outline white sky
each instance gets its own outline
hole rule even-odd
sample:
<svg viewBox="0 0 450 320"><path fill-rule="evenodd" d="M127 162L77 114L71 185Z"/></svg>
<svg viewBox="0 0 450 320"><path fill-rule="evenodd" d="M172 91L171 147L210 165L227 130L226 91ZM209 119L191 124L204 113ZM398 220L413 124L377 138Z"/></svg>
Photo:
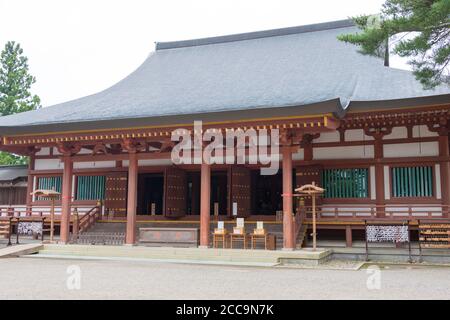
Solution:
<svg viewBox="0 0 450 320"><path fill-rule="evenodd" d="M373 14L379 11L384 0L324 0L320 1L284 0L122 0L0 0L0 47L3 48L6 41L13 40L20 43L29 59L31 73L38 79L32 90L39 95L44 106L66 101L100 91L116 83L137 68L154 48L154 41L171 41L301 25L342 19L361 14Z"/></svg>

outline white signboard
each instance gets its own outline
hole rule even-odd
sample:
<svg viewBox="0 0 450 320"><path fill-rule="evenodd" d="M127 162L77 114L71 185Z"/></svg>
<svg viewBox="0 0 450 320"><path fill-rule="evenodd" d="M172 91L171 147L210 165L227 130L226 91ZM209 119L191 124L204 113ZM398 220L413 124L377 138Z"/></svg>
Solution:
<svg viewBox="0 0 450 320"><path fill-rule="evenodd" d="M219 230L223 230L224 228L224 221L218 221L218 228Z"/></svg>
<svg viewBox="0 0 450 320"><path fill-rule="evenodd" d="M18 233L22 235L31 235L35 234L42 235L42 222L19 222L18 227Z"/></svg>
<svg viewBox="0 0 450 320"><path fill-rule="evenodd" d="M238 212L238 209L237 202L233 202L232 211L233 216L237 216Z"/></svg>
<svg viewBox="0 0 450 320"><path fill-rule="evenodd" d="M368 242L391 242L395 243L400 242L409 242L408 226L401 226L371 225L367 225L366 228L366 236Z"/></svg>

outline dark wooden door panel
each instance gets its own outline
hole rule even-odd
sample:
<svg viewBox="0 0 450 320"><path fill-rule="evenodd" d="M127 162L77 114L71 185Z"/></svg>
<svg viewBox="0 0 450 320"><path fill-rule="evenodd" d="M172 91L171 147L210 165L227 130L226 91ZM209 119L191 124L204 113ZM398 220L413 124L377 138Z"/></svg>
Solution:
<svg viewBox="0 0 450 320"><path fill-rule="evenodd" d="M187 177L185 171L177 167L173 166L165 169L165 175L164 198L164 212L165 216L170 217L181 217L186 215L186 206L187 184Z"/></svg>
<svg viewBox="0 0 450 320"><path fill-rule="evenodd" d="M313 166L301 166L296 168L296 188L306 184L312 184L314 181L316 185L321 186L321 176L323 167L318 165ZM310 197L304 197L306 206L311 206L312 202ZM322 202L322 197L316 197L316 204L320 205Z"/></svg>
<svg viewBox="0 0 450 320"><path fill-rule="evenodd" d="M246 217L250 215L251 207L251 173L250 169L243 167L234 166L230 168L229 178L230 192L230 208L229 212L232 217L235 206L235 202L237 205L237 217Z"/></svg>
<svg viewBox="0 0 450 320"><path fill-rule="evenodd" d="M127 184L128 182L127 173L123 172L118 173L111 173L106 175L106 181L105 204L105 208L107 213L111 213L115 216L126 216L127 200Z"/></svg>

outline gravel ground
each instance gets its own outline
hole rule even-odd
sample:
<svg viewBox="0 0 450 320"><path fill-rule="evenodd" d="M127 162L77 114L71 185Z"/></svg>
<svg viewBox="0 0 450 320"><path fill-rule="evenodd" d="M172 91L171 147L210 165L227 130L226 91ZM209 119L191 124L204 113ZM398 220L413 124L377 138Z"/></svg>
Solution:
<svg viewBox="0 0 450 320"><path fill-rule="evenodd" d="M345 270L304 269L286 268L265 268L197 265L145 262L37 259L23 258L0 259L0 299L192 299L382 299L450 299L450 268L393 268L377 270L361 270L357 271ZM81 272L80 283L75 276L78 270ZM68 281L72 289L67 286Z"/></svg>

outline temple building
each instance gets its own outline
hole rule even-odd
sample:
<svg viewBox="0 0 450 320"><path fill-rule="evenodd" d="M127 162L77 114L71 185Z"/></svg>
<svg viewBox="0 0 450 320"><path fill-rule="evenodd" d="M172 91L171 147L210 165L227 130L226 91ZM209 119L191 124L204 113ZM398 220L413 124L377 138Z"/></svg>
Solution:
<svg viewBox="0 0 450 320"><path fill-rule="evenodd" d="M450 89L446 84L426 91L409 71L386 67L382 59L360 54L357 47L338 41L337 35L359 31L349 20L303 26L183 41L156 43L156 48L139 68L117 84L99 93L57 105L0 118L1 150L30 156L26 206L19 214L31 216L49 204L48 200L30 195L35 189L54 189L61 192L61 198L57 203L60 216L60 240L67 244L70 240L73 207L91 207L102 201L104 218L111 217L126 224L126 244L135 244L138 221L196 221L200 227L200 246L210 246L210 222L216 217L224 221L244 216L247 221L266 221L282 224L284 249L295 249L299 232L311 223L308 198L297 201L294 188L314 182L326 191L318 200L318 230L335 230L351 246L352 232L364 228L364 220L379 220L449 219L450 191L449 143ZM261 175L261 163L229 164L192 163L174 164L170 155L178 143L171 139L174 129L193 129L195 121L202 121L203 129L224 133L235 130L278 131L280 138L278 148L280 170L274 175Z"/></svg>

